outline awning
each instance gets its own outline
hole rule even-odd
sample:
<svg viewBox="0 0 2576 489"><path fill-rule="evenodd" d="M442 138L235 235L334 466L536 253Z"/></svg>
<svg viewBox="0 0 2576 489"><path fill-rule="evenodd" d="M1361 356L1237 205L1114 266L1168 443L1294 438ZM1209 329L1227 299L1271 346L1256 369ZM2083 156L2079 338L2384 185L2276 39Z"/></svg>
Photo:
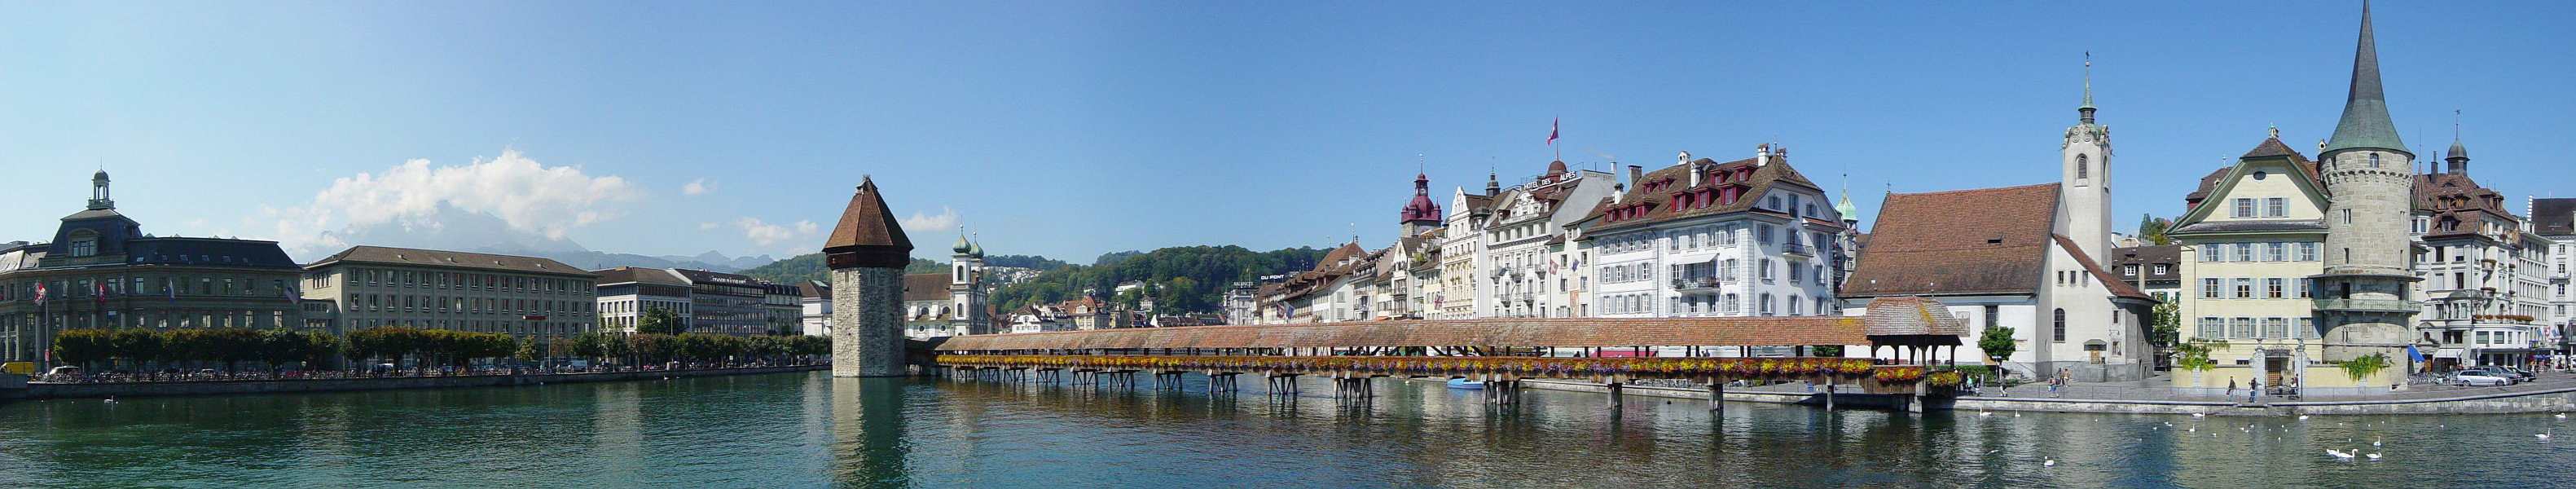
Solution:
<svg viewBox="0 0 2576 489"><path fill-rule="evenodd" d="M2424 355L2414 346L2407 346L2406 351L2412 363L2423 363L2426 359Z"/></svg>
<svg viewBox="0 0 2576 489"><path fill-rule="evenodd" d="M2443 348L2435 351L2434 358L2443 358L2458 359L2462 354L2464 349L2454 348Z"/></svg>

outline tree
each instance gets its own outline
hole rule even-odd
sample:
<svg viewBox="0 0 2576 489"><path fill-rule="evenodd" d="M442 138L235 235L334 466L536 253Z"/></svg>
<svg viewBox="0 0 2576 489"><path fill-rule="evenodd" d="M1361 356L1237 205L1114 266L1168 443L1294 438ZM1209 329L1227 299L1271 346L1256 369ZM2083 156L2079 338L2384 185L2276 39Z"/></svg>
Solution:
<svg viewBox="0 0 2576 489"><path fill-rule="evenodd" d="M2000 364L2017 350L2014 328L1999 325L1987 327L1977 341L1977 345L1993 363Z"/></svg>
<svg viewBox="0 0 2576 489"><path fill-rule="evenodd" d="M640 334L653 334L672 335L685 332L685 327L677 316L676 312L666 308L656 307L647 307L638 319L636 332Z"/></svg>
<svg viewBox="0 0 2576 489"><path fill-rule="evenodd" d="M591 359L598 359L606 356L601 344L603 334L593 332L577 335L568 340L569 344L568 350L572 356Z"/></svg>
<svg viewBox="0 0 2576 489"><path fill-rule="evenodd" d="M2150 215L2143 215L2137 231L2137 236L2142 240L2154 245L2170 245L2174 244L2167 233L2172 221L2156 218Z"/></svg>
<svg viewBox="0 0 2576 489"><path fill-rule="evenodd" d="M137 371L150 371L149 363L164 356L163 347L165 335L149 329L135 328L116 331L113 340L116 356L124 357L133 363Z"/></svg>
<svg viewBox="0 0 2576 489"><path fill-rule="evenodd" d="M523 362L532 362L542 357L546 348L544 344L532 338L517 342L513 357Z"/></svg>
<svg viewBox="0 0 2576 489"><path fill-rule="evenodd" d="M111 359L115 351L113 332L102 329L73 329L58 333L53 340L53 353L55 361L95 370L95 363Z"/></svg>
<svg viewBox="0 0 2576 489"><path fill-rule="evenodd" d="M2161 349L2171 348L2179 338L2180 317L2177 304L2172 302L2163 302L2151 309L2151 316L2149 320L2148 340L2152 346Z"/></svg>

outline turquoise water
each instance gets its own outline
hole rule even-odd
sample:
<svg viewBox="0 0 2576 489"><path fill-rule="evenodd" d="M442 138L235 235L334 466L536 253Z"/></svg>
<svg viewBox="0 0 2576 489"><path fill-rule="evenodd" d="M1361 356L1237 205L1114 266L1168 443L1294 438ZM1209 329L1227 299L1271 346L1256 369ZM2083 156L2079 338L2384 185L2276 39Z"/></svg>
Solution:
<svg viewBox="0 0 2576 489"><path fill-rule="evenodd" d="M2324 417L2307 420L2131 415L1942 412L1920 415L1739 403L1713 418L1703 402L1635 397L1614 417L1598 395L1531 390L1519 408L1486 408L1473 393L1430 384L1380 380L1379 397L1358 405L1333 400L1325 383L1311 381L1300 398L1273 398L1248 380L1241 395L1208 396L1193 377L1188 392L1125 391L968 381L831 378L821 372L509 388L222 397L28 401L0 405L0 487L1558 487L1863 486L1890 487L2576 487L2576 440L2542 441L2531 435L2570 425L2545 415ZM2382 453L2382 460L2339 461L2323 453L2330 448Z"/></svg>

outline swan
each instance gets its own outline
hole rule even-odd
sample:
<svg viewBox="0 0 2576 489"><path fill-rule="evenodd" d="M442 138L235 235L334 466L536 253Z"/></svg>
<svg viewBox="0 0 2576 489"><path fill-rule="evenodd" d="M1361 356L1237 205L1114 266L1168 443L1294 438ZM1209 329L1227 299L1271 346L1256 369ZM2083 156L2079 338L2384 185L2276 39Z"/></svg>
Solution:
<svg viewBox="0 0 2576 489"><path fill-rule="evenodd" d="M2562 420L2567 418L2567 415L2564 413L2559 413L2554 415L2555 419L2560 419Z"/></svg>
<svg viewBox="0 0 2576 489"><path fill-rule="evenodd" d="M2044 467L2052 467L2057 463L2052 459L2046 459L2042 462Z"/></svg>
<svg viewBox="0 0 2576 489"><path fill-rule="evenodd" d="M2375 440L2372 445L2375 447L2380 447L2382 446L2382 442L2380 441Z"/></svg>
<svg viewBox="0 0 2576 489"><path fill-rule="evenodd" d="M2326 453L2340 460L2349 460L2353 458L2353 454L2337 451L2333 449L2326 449Z"/></svg>
<svg viewBox="0 0 2576 489"><path fill-rule="evenodd" d="M2190 415L2195 418L2205 418L2207 414L2203 413L2199 413L2195 412Z"/></svg>
<svg viewBox="0 0 2576 489"><path fill-rule="evenodd" d="M1979 416L1983 417L1984 416L1990 416L1993 414L1990 412L1981 412L1980 411Z"/></svg>
<svg viewBox="0 0 2576 489"><path fill-rule="evenodd" d="M2382 454L2378 453L2370 453L2365 455L2368 459L2373 460L2378 460L2382 458Z"/></svg>
<svg viewBox="0 0 2576 489"><path fill-rule="evenodd" d="M2297 419L2301 420L2305 420L2309 419L2310 415L2300 415Z"/></svg>

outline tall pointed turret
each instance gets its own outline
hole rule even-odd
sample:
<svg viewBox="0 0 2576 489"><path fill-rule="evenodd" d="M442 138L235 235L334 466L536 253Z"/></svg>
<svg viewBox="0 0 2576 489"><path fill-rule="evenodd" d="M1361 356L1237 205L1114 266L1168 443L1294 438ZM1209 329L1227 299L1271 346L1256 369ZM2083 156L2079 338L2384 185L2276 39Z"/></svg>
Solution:
<svg viewBox="0 0 2576 489"><path fill-rule="evenodd" d="M2386 105L2380 77L2370 13L2365 0L2347 103L2335 131L2322 152L2329 153L2341 150L2363 148L2389 150L2408 154L2394 127Z"/></svg>
<svg viewBox="0 0 2576 489"><path fill-rule="evenodd" d="M871 179L865 175L823 248L832 281L833 300L833 375L837 377L877 377L906 375L902 306L904 293L903 270L909 263L912 245Z"/></svg>
<svg viewBox="0 0 2576 489"><path fill-rule="evenodd" d="M2332 137L2319 154L2320 175L2330 199L2324 221L2327 231L2322 248L2322 274L2312 276L2314 338L2321 338L2326 362L2346 362L2378 355L2388 359L2407 359L2404 349L2411 344L2413 317L2422 305L2411 294L2412 282L2420 280L2409 268L2411 241L2409 232L2413 154L2400 142L2386 107L2380 80L2369 11L2365 2L2347 104ZM2356 381L2363 386L2403 382L2403 372L2415 370L2410 364L2395 364L2407 367Z"/></svg>

